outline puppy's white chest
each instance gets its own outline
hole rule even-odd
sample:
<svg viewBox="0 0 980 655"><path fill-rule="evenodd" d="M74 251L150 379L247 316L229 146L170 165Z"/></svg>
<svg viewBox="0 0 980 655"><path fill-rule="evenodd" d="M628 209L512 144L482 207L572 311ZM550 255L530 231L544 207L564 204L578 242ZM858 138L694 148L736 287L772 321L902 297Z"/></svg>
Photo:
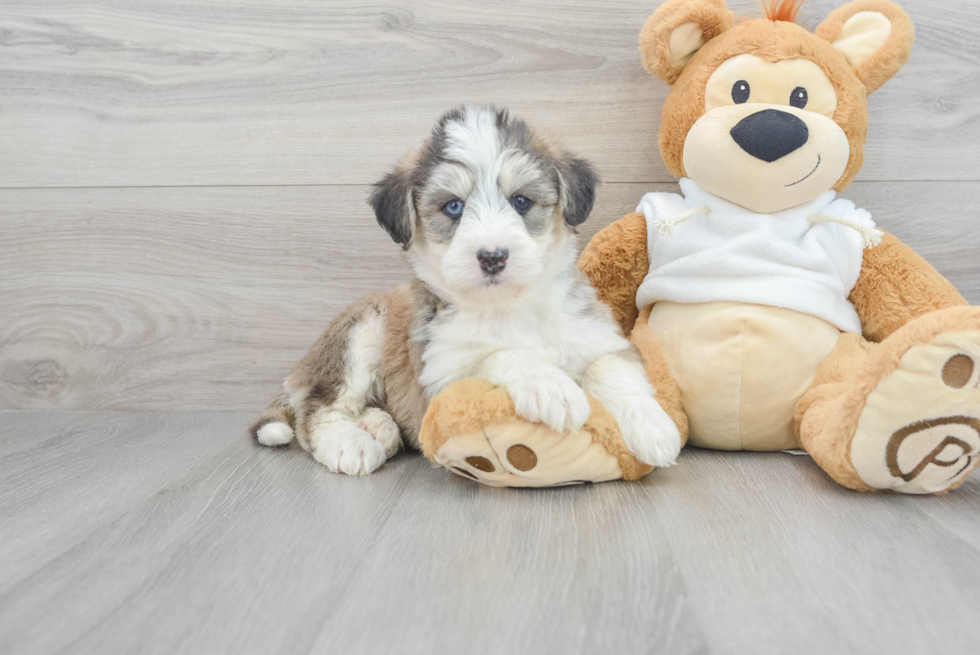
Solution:
<svg viewBox="0 0 980 655"><path fill-rule="evenodd" d="M545 320L535 313L474 315L458 313L435 319L429 326L423 358L424 367L420 380L428 392L434 393L457 380L474 376L485 359L499 350L519 350L534 354L534 358L567 370L569 364L560 327L561 319Z"/></svg>

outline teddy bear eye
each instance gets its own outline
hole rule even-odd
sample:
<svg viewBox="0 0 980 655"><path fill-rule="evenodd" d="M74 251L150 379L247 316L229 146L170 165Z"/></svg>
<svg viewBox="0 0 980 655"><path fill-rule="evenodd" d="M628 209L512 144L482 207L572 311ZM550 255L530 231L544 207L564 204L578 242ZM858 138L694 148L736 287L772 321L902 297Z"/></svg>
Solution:
<svg viewBox="0 0 980 655"><path fill-rule="evenodd" d="M732 91L732 99L737 104L742 104L747 102L751 92L749 83L743 79L734 84Z"/></svg>
<svg viewBox="0 0 980 655"><path fill-rule="evenodd" d="M806 89L802 87L797 87L792 93L790 99L790 105L799 109L804 109L808 102L808 94Z"/></svg>

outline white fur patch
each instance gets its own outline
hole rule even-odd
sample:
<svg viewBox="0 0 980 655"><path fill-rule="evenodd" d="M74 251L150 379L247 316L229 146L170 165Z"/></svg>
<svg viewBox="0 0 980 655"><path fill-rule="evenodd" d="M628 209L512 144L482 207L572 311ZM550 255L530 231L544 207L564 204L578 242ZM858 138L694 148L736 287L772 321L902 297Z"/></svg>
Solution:
<svg viewBox="0 0 980 655"><path fill-rule="evenodd" d="M379 408L368 408L359 419L357 425L367 432L384 446L386 455L389 458L396 454L401 444L400 430L390 415Z"/></svg>
<svg viewBox="0 0 980 655"><path fill-rule="evenodd" d="M257 440L263 445L272 447L285 445L290 443L294 437L293 429L287 424L280 422L272 422L261 427L257 432Z"/></svg>
<svg viewBox="0 0 980 655"><path fill-rule="evenodd" d="M288 378L284 384L284 386L288 395L289 403L292 409L298 414L302 412L303 405L309 393L309 389L305 388L292 389L289 385Z"/></svg>
<svg viewBox="0 0 980 655"><path fill-rule="evenodd" d="M642 369L638 364L617 354L610 354L596 360L585 374L582 386L605 406L608 411L617 419L625 444L639 461L655 466L664 467L674 465L681 449L681 440L678 428L654 398L655 392Z"/></svg>
<svg viewBox="0 0 980 655"><path fill-rule="evenodd" d="M515 409L518 414L530 421L544 424L556 431L579 432L589 417L591 410L586 394L572 378L556 367L542 367L537 370L515 375L518 369L517 362L510 362L504 365L509 366L514 370L502 372L501 379L510 380L506 387L515 404Z"/></svg>
<svg viewBox="0 0 980 655"><path fill-rule="evenodd" d="M386 317L374 314L353 328L348 353L348 360L344 378L344 384L330 410L344 413L349 418L357 418L364 412L367 399L380 393L378 369L382 357L385 337Z"/></svg>
<svg viewBox="0 0 980 655"><path fill-rule="evenodd" d="M314 424L310 430L311 453L316 460L325 466L332 472L356 476L369 474L378 469L387 459L384 445L350 420L322 420Z"/></svg>

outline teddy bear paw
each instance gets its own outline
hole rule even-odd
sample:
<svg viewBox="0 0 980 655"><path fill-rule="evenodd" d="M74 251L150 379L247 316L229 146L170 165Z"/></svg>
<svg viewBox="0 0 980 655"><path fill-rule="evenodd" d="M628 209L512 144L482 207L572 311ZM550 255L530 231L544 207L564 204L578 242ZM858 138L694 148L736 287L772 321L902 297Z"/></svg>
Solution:
<svg viewBox="0 0 980 655"><path fill-rule="evenodd" d="M446 442L436 454L435 461L461 476L490 486L505 487L554 487L612 480L623 476L617 458L595 442L587 431L572 433L560 433L540 424L514 422L487 426L475 433L460 435Z"/></svg>
<svg viewBox="0 0 980 655"><path fill-rule="evenodd" d="M928 343L912 347L902 356L897 369L882 379L868 396L851 443L851 461L860 478L871 487L912 494L925 494L945 491L963 482L980 463L980 330L941 334Z"/></svg>

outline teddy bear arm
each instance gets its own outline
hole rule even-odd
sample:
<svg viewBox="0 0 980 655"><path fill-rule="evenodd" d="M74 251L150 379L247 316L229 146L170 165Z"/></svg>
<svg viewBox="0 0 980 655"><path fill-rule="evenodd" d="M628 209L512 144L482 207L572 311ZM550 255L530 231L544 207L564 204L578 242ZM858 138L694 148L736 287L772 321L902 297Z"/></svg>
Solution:
<svg viewBox="0 0 980 655"><path fill-rule="evenodd" d="M583 251L579 260L579 268L587 275L602 301L612 308L614 317L621 327L625 335L629 336L638 315L636 304L637 291L649 270L649 257L647 247L647 224L643 214L632 213L609 225L594 236Z"/></svg>
<svg viewBox="0 0 980 655"><path fill-rule="evenodd" d="M931 311L968 304L951 283L923 258L893 235L886 233L878 246L865 251L860 276L850 295L850 300L857 310L863 327L864 335L869 341L880 342L913 319Z"/></svg>

